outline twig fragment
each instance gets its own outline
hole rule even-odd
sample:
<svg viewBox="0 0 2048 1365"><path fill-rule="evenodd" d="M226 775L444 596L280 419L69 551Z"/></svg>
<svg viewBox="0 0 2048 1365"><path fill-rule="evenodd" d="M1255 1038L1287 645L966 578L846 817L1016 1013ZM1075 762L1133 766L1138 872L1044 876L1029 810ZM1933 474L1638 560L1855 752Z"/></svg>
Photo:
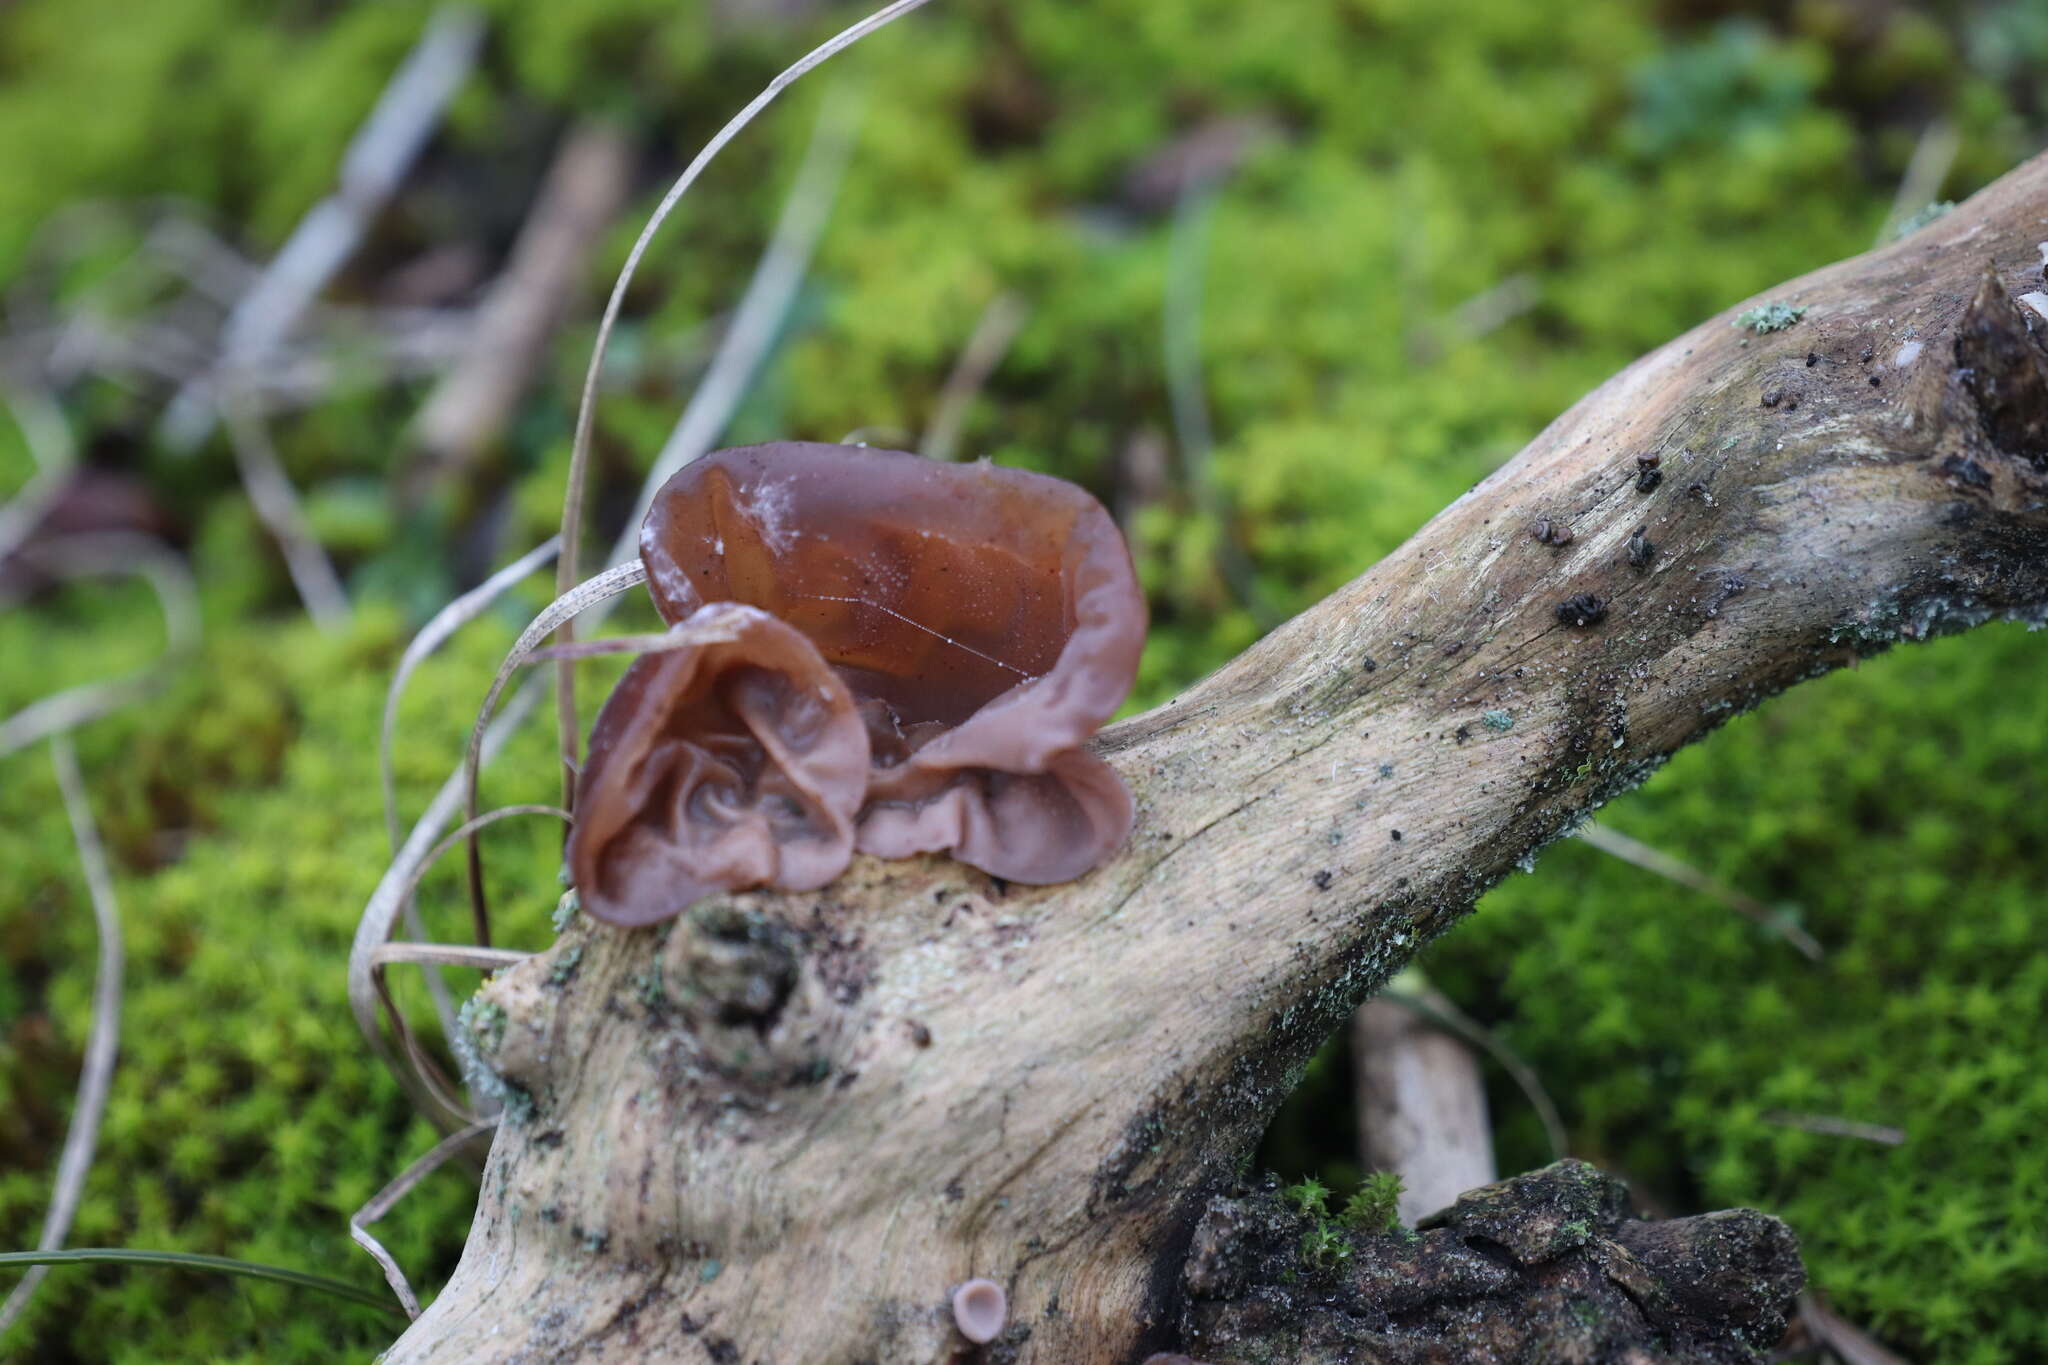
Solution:
<svg viewBox="0 0 2048 1365"><path fill-rule="evenodd" d="M283 554L289 574L309 616L322 631L340 629L349 615L349 602L338 575L306 519L299 497L285 472L263 417L256 411L251 400L239 395L228 399L226 406L231 443L243 485L257 514Z"/></svg>
<svg viewBox="0 0 2048 1365"><path fill-rule="evenodd" d="M1826 954L1819 943L1787 915L1729 887L1679 859L1603 825L1589 822L1575 831L1580 839L1598 850L1706 896L1748 918L1794 947L1811 961L1821 962Z"/></svg>
<svg viewBox="0 0 2048 1365"><path fill-rule="evenodd" d="M399 67L344 155L335 192L309 210L255 285L235 305L224 324L219 358L213 374L187 383L172 400L159 424L163 440L174 450L191 451L211 433L220 389L243 387L240 376L286 337L356 248L425 145L450 100L472 69L485 31L481 14L465 5L448 5L436 12L417 45Z"/></svg>

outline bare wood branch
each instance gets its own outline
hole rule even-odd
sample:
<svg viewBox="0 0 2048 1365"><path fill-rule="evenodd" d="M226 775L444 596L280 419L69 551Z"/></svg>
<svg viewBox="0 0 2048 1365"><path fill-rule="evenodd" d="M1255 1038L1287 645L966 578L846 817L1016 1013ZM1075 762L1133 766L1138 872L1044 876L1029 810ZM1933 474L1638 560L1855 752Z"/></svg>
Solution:
<svg viewBox="0 0 2048 1365"><path fill-rule="evenodd" d="M1298 1067L1364 997L1523 859L1736 712L1861 654L2003 616L2048 622L2048 362L2014 295L2033 287L2048 190L2047 156L2024 166L1915 237L1773 290L1806 313L1792 328L1759 336L1718 317L1622 371L1374 568L1172 703L1111 729L1098 744L1136 794L1139 824L1120 857L1078 883L1007 887L941 858L856 864L820 893L718 897L659 930L624 933L577 919L555 945L485 986L504 1021L478 1052L530 1110L498 1131L469 1246L452 1282L388 1356L393 1365L631 1355L637 1360L950 1361L958 1348L948 1290L979 1275L1003 1285L1010 1308L1009 1358L1038 1365L1118 1365L1176 1347L1181 1263L1206 1200L1231 1185ZM1528 528L1549 515L1577 529L1569 546L1539 544Z"/></svg>

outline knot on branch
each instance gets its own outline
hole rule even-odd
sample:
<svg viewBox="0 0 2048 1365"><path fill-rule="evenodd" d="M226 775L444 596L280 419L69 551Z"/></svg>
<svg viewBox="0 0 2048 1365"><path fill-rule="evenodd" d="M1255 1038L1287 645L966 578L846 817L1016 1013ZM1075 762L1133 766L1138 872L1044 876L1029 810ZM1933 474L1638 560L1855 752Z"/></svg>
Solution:
<svg viewBox="0 0 2048 1365"><path fill-rule="evenodd" d="M2007 292L1994 271L1987 265L1977 291L1959 323L1955 340L1955 354L1961 380L1976 404L1986 436L1998 448L2048 473L2048 349L2034 336L2025 313Z"/></svg>
<svg viewBox="0 0 2048 1365"><path fill-rule="evenodd" d="M729 904L712 901L694 914L683 942L681 971L689 1002L700 1006L714 1024L728 1028L747 1027L764 1034L776 1021L796 982L802 945L795 931L778 919Z"/></svg>
<svg viewBox="0 0 2048 1365"><path fill-rule="evenodd" d="M1182 1277L1187 1296L1182 1323L1187 1350L1212 1365L1354 1365L1494 1359L1614 1360L1739 1365L1759 1361L1782 1334L1804 1277L1794 1236L1781 1221L1747 1209L1660 1222L1635 1220L1623 1184L1584 1162L1563 1161L1532 1173L1470 1192L1411 1231L1360 1232L1296 1213L1273 1190L1212 1200L1196 1231Z"/></svg>

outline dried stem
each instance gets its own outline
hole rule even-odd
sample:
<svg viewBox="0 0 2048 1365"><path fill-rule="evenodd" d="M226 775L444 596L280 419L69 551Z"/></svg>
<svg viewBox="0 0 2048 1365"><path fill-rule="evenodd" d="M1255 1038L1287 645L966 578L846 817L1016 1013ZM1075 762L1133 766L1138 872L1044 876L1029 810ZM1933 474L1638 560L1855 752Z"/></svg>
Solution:
<svg viewBox="0 0 2048 1365"><path fill-rule="evenodd" d="M99 948L93 995L93 1014L75 1105L58 1166L53 1195L37 1245L38 1251L51 1252L62 1246L76 1212L91 1163L116 1061L123 971L123 948L112 876L68 733L59 732L50 739L51 757L95 917ZM20 1317L48 1269L45 1264L30 1268L0 1305L0 1336Z"/></svg>
<svg viewBox="0 0 2048 1365"><path fill-rule="evenodd" d="M719 130L668 190L631 248L601 317L579 404L561 524L562 553L557 575L557 595L569 594L580 578L580 544L595 399L607 345L632 279L657 230L714 157L789 85L834 55L905 14L923 6L928 0L897 0L830 38L776 77L751 103ZM556 669L557 717L563 768L563 804L573 810L575 774L580 744L572 661L562 660ZM562 643L574 640L573 624L564 622Z"/></svg>

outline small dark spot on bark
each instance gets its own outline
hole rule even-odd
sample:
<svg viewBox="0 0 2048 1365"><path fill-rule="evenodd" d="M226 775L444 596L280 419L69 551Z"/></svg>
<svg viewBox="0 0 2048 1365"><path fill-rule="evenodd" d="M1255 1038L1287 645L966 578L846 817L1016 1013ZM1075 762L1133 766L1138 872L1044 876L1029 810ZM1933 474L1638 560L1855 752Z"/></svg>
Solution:
<svg viewBox="0 0 2048 1365"><path fill-rule="evenodd" d="M708 1357L716 1365L738 1365L740 1358L739 1349L732 1340L721 1337L707 1337L704 1342Z"/></svg>
<svg viewBox="0 0 2048 1365"><path fill-rule="evenodd" d="M1402 841L1403 836L1401 831L1397 830L1391 830L1390 834L1392 842L1398 842Z"/></svg>
<svg viewBox="0 0 2048 1365"><path fill-rule="evenodd" d="M930 1046L933 1039L929 1027L916 1019L905 1020L905 1027L914 1045L919 1048L926 1048Z"/></svg>
<svg viewBox="0 0 2048 1365"><path fill-rule="evenodd" d="M1775 408L1784 400L1784 390L1777 388L1772 388L1763 393L1760 400L1762 406L1769 408Z"/></svg>
<svg viewBox="0 0 2048 1365"><path fill-rule="evenodd" d="M702 1324L698 1323L687 1311L680 1315L678 1327L681 1334L687 1336L694 1335L702 1330Z"/></svg>
<svg viewBox="0 0 2048 1365"><path fill-rule="evenodd" d="M1639 493L1647 494L1653 492L1661 483L1663 474L1661 470L1652 465L1640 467L1634 484Z"/></svg>
<svg viewBox="0 0 2048 1365"><path fill-rule="evenodd" d="M1866 347L1861 353L1860 358L1861 363L1866 364L1871 363L1874 358L1874 349Z"/></svg>
<svg viewBox="0 0 2048 1365"><path fill-rule="evenodd" d="M539 1210L538 1215L542 1221L551 1224L559 1223L561 1216L559 1207L551 1204L543 1207Z"/></svg>
<svg viewBox="0 0 2048 1365"><path fill-rule="evenodd" d="M1362 662L1361 666L1363 671L1367 673L1375 672L1378 666L1375 660L1370 657L1366 657Z"/></svg>
<svg viewBox="0 0 2048 1365"><path fill-rule="evenodd" d="M1639 528L1631 535L1627 546L1628 560L1631 566L1640 569L1646 569L1654 558L1657 547L1647 539L1644 529Z"/></svg>
<svg viewBox="0 0 2048 1365"><path fill-rule="evenodd" d="M1313 880L1318 890L1328 890L1334 879L1334 873L1328 869L1322 869L1315 874Z"/></svg>
<svg viewBox="0 0 2048 1365"><path fill-rule="evenodd" d="M1562 522L1546 517L1537 520L1531 527L1531 534L1539 543L1555 547L1561 547L1570 543L1574 534L1570 526Z"/></svg>
<svg viewBox="0 0 2048 1365"><path fill-rule="evenodd" d="M1607 602L1595 594L1585 593L1575 595L1558 603L1554 611L1558 621L1567 626L1583 628L1598 624L1607 615Z"/></svg>
<svg viewBox="0 0 2048 1365"><path fill-rule="evenodd" d="M964 1188L959 1179L955 1178L946 1185L943 1190L943 1195L948 1202L957 1202L964 1198Z"/></svg>
<svg viewBox="0 0 2048 1365"><path fill-rule="evenodd" d="M1869 385L1874 388L1881 386L1881 376L1875 375L1871 375L1868 380Z"/></svg>
<svg viewBox="0 0 2048 1365"><path fill-rule="evenodd" d="M1471 737L1469 727L1461 724L1455 731L1455 739L1460 744L1467 742Z"/></svg>
<svg viewBox="0 0 2048 1365"><path fill-rule="evenodd" d="M1809 352L1805 362L1807 368L1814 368L1819 364L1820 358L1817 353Z"/></svg>
<svg viewBox="0 0 2048 1365"><path fill-rule="evenodd" d="M1985 488L1991 486L1992 478L1988 471L1974 460L1964 455L1950 455L1942 464L1943 472L1957 478L1970 487Z"/></svg>
<svg viewBox="0 0 2048 1365"><path fill-rule="evenodd" d="M546 1150L551 1150L560 1147L564 1140L564 1132L560 1129L551 1129L536 1135L532 1140L532 1146Z"/></svg>

